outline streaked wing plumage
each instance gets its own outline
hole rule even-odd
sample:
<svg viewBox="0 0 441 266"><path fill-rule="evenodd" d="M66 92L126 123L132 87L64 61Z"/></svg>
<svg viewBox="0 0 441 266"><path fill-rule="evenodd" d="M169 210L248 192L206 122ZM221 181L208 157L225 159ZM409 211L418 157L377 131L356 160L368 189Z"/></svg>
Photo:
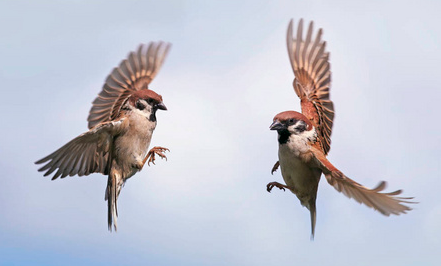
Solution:
<svg viewBox="0 0 441 266"><path fill-rule="evenodd" d="M325 51L326 42L321 41L322 29L320 29L315 37L313 37L313 22L310 22L305 40L303 37L303 20L300 20L295 39L293 36L293 21L291 20L288 27L287 38L287 47L290 60L295 76L293 84L295 92L301 100L302 113L311 121L318 131L322 148L325 154L329 153L331 140L330 139L333 124L334 112L333 102L329 98L329 93L331 76L329 58L329 53Z"/></svg>
<svg viewBox="0 0 441 266"><path fill-rule="evenodd" d="M124 101L135 91L143 89L147 89L150 83L158 73L172 44L161 42L152 42L147 45L140 45L137 52L131 52L126 59L122 61L118 67L114 68L110 75L108 76L102 89L98 96L94 101L88 117L88 127L92 128L100 123L113 120L117 117Z"/></svg>
<svg viewBox="0 0 441 266"><path fill-rule="evenodd" d="M104 123L97 126L84 133L72 140L56 151L35 163L40 164L47 163L38 171L46 171L45 176L49 175L58 169L51 180L53 180L59 177L63 178L67 176L72 176L78 174L78 176L88 175L92 173L96 173L109 174L111 163L110 161L114 136L122 132L126 127L124 118L119 120Z"/></svg>
<svg viewBox="0 0 441 266"><path fill-rule="evenodd" d="M333 186L337 191L341 192L348 197L356 200L356 201L374 209L386 216L389 216L390 214L399 215L412 209L404 204L406 203L416 203L409 201L413 197L398 197L402 192L401 190L385 193L387 192L382 192L386 186L386 181L381 181L379 185L373 189L370 189L362 185L347 177L330 163L322 152L314 148L311 150L318 165L322 170L329 184Z"/></svg>

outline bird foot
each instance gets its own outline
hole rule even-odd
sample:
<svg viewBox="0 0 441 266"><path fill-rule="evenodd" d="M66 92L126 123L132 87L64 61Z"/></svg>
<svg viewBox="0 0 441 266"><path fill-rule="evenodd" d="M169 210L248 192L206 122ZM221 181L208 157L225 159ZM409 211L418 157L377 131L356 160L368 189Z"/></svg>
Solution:
<svg viewBox="0 0 441 266"><path fill-rule="evenodd" d="M167 148L159 147L154 147L148 152L144 160L144 165L147 160L147 162L150 167L150 163L156 164L155 163L155 155L157 155L163 159L165 158L167 161L167 158L165 154L163 153L166 151L171 151Z"/></svg>
<svg viewBox="0 0 441 266"><path fill-rule="evenodd" d="M279 188L280 189L285 191L285 188L290 189L291 189L291 188L285 185L281 184L277 182L271 182L267 184L267 191L270 192L271 192L271 190L275 187Z"/></svg>

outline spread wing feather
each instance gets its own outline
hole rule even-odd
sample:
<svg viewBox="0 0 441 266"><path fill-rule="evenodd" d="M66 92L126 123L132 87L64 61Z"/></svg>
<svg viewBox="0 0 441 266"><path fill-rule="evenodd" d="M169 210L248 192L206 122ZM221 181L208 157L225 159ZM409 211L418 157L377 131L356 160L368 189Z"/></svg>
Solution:
<svg viewBox="0 0 441 266"><path fill-rule="evenodd" d="M52 178L53 180L59 177L63 178L67 176L72 176L78 174L79 176L88 175L92 173L97 173L108 174L110 170L111 161L110 161L114 137L121 133L126 126L124 118L117 121L106 122L99 125L82 134L69 142L51 154L35 163L40 164L47 163L38 171L46 171L45 176L52 174L56 169L57 171Z"/></svg>
<svg viewBox="0 0 441 266"><path fill-rule="evenodd" d="M303 39L303 20L299 21L296 37L293 36L293 21L291 20L288 27L287 38L287 45L290 62L294 72L295 78L293 83L294 89L301 101L302 112L313 124L316 128L320 136L320 142L325 155L329 152L330 148L332 128L334 116L334 110L333 103L329 98L329 93L331 77L329 58L329 54L326 50L326 42L321 40L322 30L320 28L315 38L313 35L313 22L310 22L305 39Z"/></svg>
<svg viewBox="0 0 441 266"><path fill-rule="evenodd" d="M346 176L336 168L328 161L323 153L317 149L313 148L312 153L318 165L323 172L329 184L333 186L338 191L350 198L354 199L358 202L363 204L378 211L383 215L388 216L392 214L399 215L412 209L404 204L406 203L411 204L416 202L408 201L412 199L412 197L397 197L403 192L399 190L392 192L382 192L386 187L386 182L382 180L377 187L370 189L360 184Z"/></svg>
<svg viewBox="0 0 441 266"><path fill-rule="evenodd" d="M88 117L88 127L92 128L100 123L116 119L125 100L129 97L132 92L143 89L147 89L150 83L159 71L171 46L169 43L159 42L152 42L147 45L141 44L136 52L131 52L126 59L122 61L118 67L114 68L107 78L103 86L102 90L94 101Z"/></svg>

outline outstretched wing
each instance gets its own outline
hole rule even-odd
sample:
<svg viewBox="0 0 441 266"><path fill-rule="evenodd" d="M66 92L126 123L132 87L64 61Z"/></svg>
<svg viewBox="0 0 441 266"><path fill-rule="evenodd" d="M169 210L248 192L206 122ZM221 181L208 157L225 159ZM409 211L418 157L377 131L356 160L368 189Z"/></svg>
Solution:
<svg viewBox="0 0 441 266"><path fill-rule="evenodd" d="M88 127L91 128L100 123L116 119L125 100L135 91L143 89L147 89L150 83L158 73L172 44L161 42L152 42L147 45L141 44L136 52L131 52L126 59L121 62L119 66L113 69L111 73L107 78L103 86L102 90L94 101L88 117Z"/></svg>
<svg viewBox="0 0 441 266"><path fill-rule="evenodd" d="M354 198L357 202L362 203L378 211L385 216L389 216L390 214L399 215L412 209L403 203L416 203L410 201L413 197L397 197L402 193L401 189L390 193L382 192L386 186L386 181L381 181L377 187L370 189L362 185L347 177L330 163L322 152L315 148L312 148L312 153L318 166L323 172L329 184L333 186L338 191L350 198Z"/></svg>
<svg viewBox="0 0 441 266"><path fill-rule="evenodd" d="M293 20L290 21L287 33L287 43L288 53L295 77L293 84L295 92L301 100L302 113L310 120L318 131L322 148L326 155L330 149L330 138L332 130L334 111L333 103L329 98L329 93L331 77L329 58L329 53L325 51L326 42L321 40L322 30L321 28L313 39L313 21L310 22L306 36L303 40L303 18L299 22L296 37L293 37Z"/></svg>
<svg viewBox="0 0 441 266"><path fill-rule="evenodd" d="M38 171L46 171L45 176L49 175L57 169L58 169L52 179L53 180L61 176L61 178L78 174L79 176L88 175L92 173L96 173L109 174L111 163L111 154L113 146L114 137L121 133L127 126L124 118L117 121L106 122L95 127L75 138L56 151L35 163L40 164L47 163Z"/></svg>

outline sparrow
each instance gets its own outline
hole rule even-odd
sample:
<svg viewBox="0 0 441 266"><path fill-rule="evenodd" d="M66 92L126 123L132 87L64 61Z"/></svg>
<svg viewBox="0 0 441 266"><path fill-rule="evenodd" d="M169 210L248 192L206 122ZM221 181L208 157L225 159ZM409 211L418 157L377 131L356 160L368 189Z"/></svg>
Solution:
<svg viewBox="0 0 441 266"><path fill-rule="evenodd" d="M163 42L152 42L148 44L141 44L136 52L132 52L107 77L101 91L93 102L88 118L88 131L75 138L54 152L34 163L45 165L38 170L45 171L44 177L56 171L51 180L68 176L86 176L93 173L100 173L109 176L105 193L105 199L108 203L108 229L117 231L117 200L122 187L128 179L138 172L142 170L147 161L148 166L155 161L155 155L167 159L164 153L169 149L161 147L155 147L148 151L153 133L157 125L156 110L167 110L161 95L150 89L149 85L157 74L162 65L171 45Z"/></svg>
<svg viewBox="0 0 441 266"><path fill-rule="evenodd" d="M409 201L411 197L397 197L403 192L399 190L387 193L382 191L386 188L386 181L381 181L377 187L370 189L352 180L331 164L326 157L330 149L330 139L334 116L334 106L329 96L331 76L329 58L329 54L326 50L326 42L321 40L322 29L313 37L313 21L309 23L305 39L303 37L303 18L298 25L296 36L293 36L293 19L289 24L287 34L287 45L290 62L295 76L293 83L294 90L301 102L302 113L294 111L284 111L275 116L269 130L276 130L278 134L278 160L272 169L272 175L280 165L282 175L286 185L273 181L266 186L269 193L275 187L283 190L288 189L297 196L301 204L310 211L311 229L311 239L314 239L316 219L316 202L318 185L323 172L328 183L348 197L366 205L386 216L393 214L397 215L412 210L403 203L415 203Z"/></svg>

